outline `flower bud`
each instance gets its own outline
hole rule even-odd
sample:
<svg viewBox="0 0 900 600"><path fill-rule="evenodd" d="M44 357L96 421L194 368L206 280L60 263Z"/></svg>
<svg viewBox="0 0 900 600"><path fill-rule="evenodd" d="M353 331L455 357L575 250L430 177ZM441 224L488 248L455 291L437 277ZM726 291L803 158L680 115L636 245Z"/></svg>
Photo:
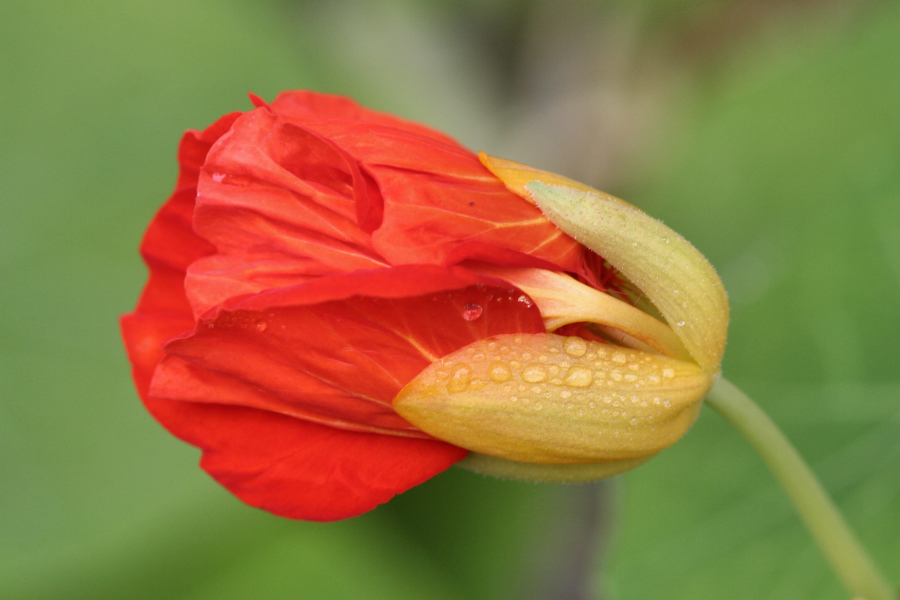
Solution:
<svg viewBox="0 0 900 600"><path fill-rule="evenodd" d="M463 465L485 473L530 480L575 481L608 476L635 467L679 439L694 423L704 398L718 375L727 333L728 303L721 281L708 261L679 234L629 204L563 177L481 154L481 161L514 192L536 204L551 222L608 262L650 301L664 321L561 273L538 269L484 268L483 273L510 281L535 301L549 331L574 323L586 323L594 333L610 343L553 334L511 334L482 339L434 362L400 391L393 408L410 423L433 436L473 451Z"/></svg>

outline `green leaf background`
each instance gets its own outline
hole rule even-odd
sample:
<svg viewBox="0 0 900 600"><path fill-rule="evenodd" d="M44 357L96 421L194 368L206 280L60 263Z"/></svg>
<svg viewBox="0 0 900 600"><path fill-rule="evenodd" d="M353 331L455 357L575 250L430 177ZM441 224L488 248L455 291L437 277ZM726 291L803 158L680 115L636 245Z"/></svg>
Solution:
<svg viewBox="0 0 900 600"><path fill-rule="evenodd" d="M839 599L847 597L760 461L722 419L707 409L685 439L638 470L602 485L538 486L491 480L454 468L365 516L333 524L290 522L242 505L197 469L198 452L170 437L144 412L133 390L115 319L132 308L146 275L135 250L145 225L174 185L176 142L184 129L203 127L225 112L248 108L247 90L270 99L281 89L306 88L352 95L363 103L440 127L471 147L564 173L626 198L686 235L717 265L732 296L733 318L724 372L768 410L810 462L892 582L900 581L900 377L897 367L900 294L900 4L888 2L625 2L484 0L480 2L235 0L0 2L0 441L0 597L12 599L526 598Z"/></svg>

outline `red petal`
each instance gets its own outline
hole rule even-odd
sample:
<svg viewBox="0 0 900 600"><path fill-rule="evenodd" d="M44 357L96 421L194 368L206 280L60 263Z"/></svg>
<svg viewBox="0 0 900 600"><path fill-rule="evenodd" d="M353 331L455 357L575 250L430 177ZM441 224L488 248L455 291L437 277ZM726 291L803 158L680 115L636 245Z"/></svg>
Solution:
<svg viewBox="0 0 900 600"><path fill-rule="evenodd" d="M316 130L352 155L377 184L384 199L384 214L382 224L372 235L374 247L392 264L444 264L447 255L462 243L476 242L500 246L537 257L557 265L563 270L574 271L583 260L583 248L549 222L537 208L511 192L480 163L475 155L458 145L440 142L397 129L366 123L328 122L305 124L308 128Z"/></svg>
<svg viewBox="0 0 900 600"><path fill-rule="evenodd" d="M377 189L372 192L354 160L330 142L293 124L285 122L265 109L258 109L242 117L209 153L200 179L198 201L192 225L198 234L215 245L218 254L195 262L190 268L185 286L196 316L228 298L336 273L387 265L372 249L370 235L356 223L361 212L364 219L379 219L381 210Z"/></svg>
<svg viewBox="0 0 900 600"><path fill-rule="evenodd" d="M133 375L139 394L145 399L153 373L165 355L162 348L164 343L177 336L190 331L196 325L189 315L153 315L133 313L121 316L120 323L127 354L132 365Z"/></svg>
<svg viewBox="0 0 900 600"><path fill-rule="evenodd" d="M178 152L180 170L175 192L157 213L148 228L141 243L141 253L150 271L150 276L136 308L136 312L191 312L182 286L186 269L194 261L213 252L214 248L195 234L192 227L197 181L202 163L213 143L228 130L241 113L232 113L221 118L203 132L187 131L181 141Z"/></svg>
<svg viewBox="0 0 900 600"><path fill-rule="evenodd" d="M339 275L228 302L198 324L194 332L169 342L164 348L169 354L158 367L145 404L172 433L204 450L203 468L247 503L296 519L329 520L356 516L440 472L464 456L466 451L443 442L409 436L424 436L395 414L389 404L400 388L434 359L483 337L516 331L543 331L543 323L536 309L518 301L518 291L458 267L408 266ZM182 320L150 340L140 328L161 325L148 318L125 317L126 339L144 343L145 350L129 349L139 382L158 358L157 341L185 324ZM482 309L474 319L471 311L475 303ZM391 430L394 436L369 432Z"/></svg>
<svg viewBox="0 0 900 600"><path fill-rule="evenodd" d="M259 410L159 401L178 411L180 437L205 449L200 465L218 481L246 503L289 518L319 521L329 521L357 516L445 470L468 453L463 449L440 442L344 431Z"/></svg>
<svg viewBox="0 0 900 600"><path fill-rule="evenodd" d="M461 243L476 242L491 244L538 257L566 271L579 272L583 270L583 248L547 221L538 209L511 192L481 165L476 156L448 136L424 126L363 108L350 99L302 91L282 93L270 106L278 114L302 124L304 128L317 132L348 152L376 182L386 203L383 226L372 235L375 248L392 264L444 264L447 255Z"/></svg>
<svg viewBox="0 0 900 600"><path fill-rule="evenodd" d="M338 275L229 302L200 321L193 333L165 344L166 358L156 371L151 388L152 397L254 407L346 429L428 438L396 414L390 404L400 389L433 361L479 339L502 333L543 331L543 322L537 309L517 300L522 293L460 268L410 266Z"/></svg>
<svg viewBox="0 0 900 600"><path fill-rule="evenodd" d="M130 314L122 318L121 324L137 388L149 411L174 435L203 449L202 467L227 488L247 503L289 518L326 521L356 516L441 472L466 455L463 449L441 442L344 431L260 410L150 398L147 394L152 373L163 356L162 343L194 325L191 319Z"/></svg>
<svg viewBox="0 0 900 600"><path fill-rule="evenodd" d="M421 137L452 145L458 146L457 142L449 136L441 132L415 122L402 119L393 115L372 110L361 106L351 99L344 97L301 90L283 92L269 105L272 110L284 118L302 124L311 124L318 121L332 121L337 120L378 124L409 132Z"/></svg>

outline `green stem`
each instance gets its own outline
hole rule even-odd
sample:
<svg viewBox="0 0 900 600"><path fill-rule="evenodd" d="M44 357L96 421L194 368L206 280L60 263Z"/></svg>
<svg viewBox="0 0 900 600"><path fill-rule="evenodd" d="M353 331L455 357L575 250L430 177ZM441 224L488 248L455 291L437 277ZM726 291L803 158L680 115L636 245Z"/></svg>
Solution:
<svg viewBox="0 0 900 600"><path fill-rule="evenodd" d="M793 446L768 416L743 392L724 378L720 378L707 397L706 403L722 415L743 434L767 464L790 498L819 546L846 587L855 597L867 600L895 600L895 593L847 524L815 476Z"/></svg>

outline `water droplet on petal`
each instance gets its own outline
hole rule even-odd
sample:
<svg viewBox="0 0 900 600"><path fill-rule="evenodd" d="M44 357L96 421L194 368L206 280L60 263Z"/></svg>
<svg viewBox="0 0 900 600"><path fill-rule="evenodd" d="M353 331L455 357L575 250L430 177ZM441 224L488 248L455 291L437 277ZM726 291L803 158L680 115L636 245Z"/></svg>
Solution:
<svg viewBox="0 0 900 600"><path fill-rule="evenodd" d="M483 312L483 308L480 304L474 303L470 303L465 305L462 315L466 321L473 321L477 319L481 316Z"/></svg>
<svg viewBox="0 0 900 600"><path fill-rule="evenodd" d="M574 366L568 372L564 379L566 385L572 387L587 387L591 382L593 378L593 374L591 370L585 367L579 366Z"/></svg>
<svg viewBox="0 0 900 600"><path fill-rule="evenodd" d="M458 363L454 368L447 385L447 390L451 393L458 393L466 390L469 384L471 373L471 368L466 363Z"/></svg>
<svg viewBox="0 0 900 600"><path fill-rule="evenodd" d="M489 376L491 380L497 383L501 383L510 380L512 377L511 371L507 365L503 364L497 364L492 366L489 372Z"/></svg>
<svg viewBox="0 0 900 600"><path fill-rule="evenodd" d="M257 330L261 332L265 331L267 327L267 323L265 321L259 320L261 321L256 321L255 326Z"/></svg>
<svg viewBox="0 0 900 600"><path fill-rule="evenodd" d="M527 296L526 295L522 295L518 297L518 302L527 308L531 308L534 304L532 300Z"/></svg>
<svg viewBox="0 0 900 600"><path fill-rule="evenodd" d="M587 348L587 344L585 340L579 337L566 337L563 343L565 352L572 357L582 357L586 352Z"/></svg>
<svg viewBox="0 0 900 600"><path fill-rule="evenodd" d="M546 381L548 376L546 370L542 367L538 365L528 365L523 370L521 376L523 380L529 383L534 383Z"/></svg>

